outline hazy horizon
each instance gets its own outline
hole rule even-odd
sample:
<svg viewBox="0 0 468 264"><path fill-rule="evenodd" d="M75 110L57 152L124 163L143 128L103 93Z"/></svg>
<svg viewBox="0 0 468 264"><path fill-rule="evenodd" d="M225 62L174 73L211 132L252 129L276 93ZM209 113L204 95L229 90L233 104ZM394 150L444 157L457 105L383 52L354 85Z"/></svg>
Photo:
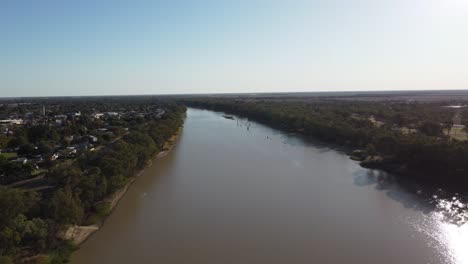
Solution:
<svg viewBox="0 0 468 264"><path fill-rule="evenodd" d="M284 1L190 1L91 1L67 2L48 0L39 2L6 0L0 4L0 33L4 39L0 44L0 77L1 97L70 96L242 93L395 91L412 90L468 90L468 2L461 0L380 0Z"/></svg>

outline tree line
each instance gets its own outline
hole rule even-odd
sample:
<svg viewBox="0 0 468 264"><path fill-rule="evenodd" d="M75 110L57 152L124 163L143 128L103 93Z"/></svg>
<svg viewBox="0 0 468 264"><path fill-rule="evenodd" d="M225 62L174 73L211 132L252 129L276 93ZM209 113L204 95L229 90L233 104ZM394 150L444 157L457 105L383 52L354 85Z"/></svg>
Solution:
<svg viewBox="0 0 468 264"><path fill-rule="evenodd" d="M324 99L319 101L293 100L243 99L229 98L194 98L183 100L189 106L214 110L243 116L277 128L296 131L304 135L320 139L329 142L361 149L365 154L363 166L382 169L425 183L429 183L462 191L468 189L468 164L466 160L468 153L468 142L455 140L444 135L443 130L453 125L452 120L454 113L451 109L443 108L444 102L422 103L392 102L364 102Z"/></svg>
<svg viewBox="0 0 468 264"><path fill-rule="evenodd" d="M150 116L135 120L115 121L117 127L128 127L128 132L119 140L112 142L96 151L88 151L74 160L51 168L44 176L45 180L51 187L45 191L37 192L0 186L0 210L2 214L0 218L0 263L8 263L12 261L18 261L25 256L38 255L37 263L65 263L75 246L69 241L63 240L60 235L69 225L82 225L99 224L110 212L110 203L105 199L124 186L138 171L142 169L153 156L164 148L164 144L172 137L183 124L185 113L185 106L169 102L161 102L157 104L166 110L163 116L159 119L155 119ZM140 102L142 108L146 107L147 102ZM125 122L118 126L117 122ZM51 137L56 138L52 132ZM32 135L29 131L26 135ZM28 137L28 141L34 139Z"/></svg>

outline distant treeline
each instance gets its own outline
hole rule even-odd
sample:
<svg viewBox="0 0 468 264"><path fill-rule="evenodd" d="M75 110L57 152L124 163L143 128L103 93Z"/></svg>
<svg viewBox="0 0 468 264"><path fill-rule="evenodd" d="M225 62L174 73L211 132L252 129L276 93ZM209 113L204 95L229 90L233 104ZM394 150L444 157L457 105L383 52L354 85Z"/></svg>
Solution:
<svg viewBox="0 0 468 264"><path fill-rule="evenodd" d="M41 193L0 186L0 263L10 263L14 258L15 262L25 256L38 256L33 263L65 263L74 247L69 241L65 241L59 238L59 234L71 225L86 225L100 223L110 212L110 203L104 199L122 187L157 153L163 149L164 145L178 130L183 124L186 108L181 105L173 103L159 103L167 112L158 120L150 118L129 122L122 125L128 128L128 133L122 139L111 143L94 152L90 151L73 161L54 167L45 176L52 187L47 191Z"/></svg>
<svg viewBox="0 0 468 264"><path fill-rule="evenodd" d="M364 154L362 166L383 169L425 183L429 183L464 191L468 190L468 142L451 139L442 132L452 127L453 110L444 108L442 103L373 102L363 102L332 100L325 100L308 102L303 101L206 98L185 100L186 104L190 106L224 112L239 115L280 129L293 130L302 134L329 142L350 146L361 149Z"/></svg>

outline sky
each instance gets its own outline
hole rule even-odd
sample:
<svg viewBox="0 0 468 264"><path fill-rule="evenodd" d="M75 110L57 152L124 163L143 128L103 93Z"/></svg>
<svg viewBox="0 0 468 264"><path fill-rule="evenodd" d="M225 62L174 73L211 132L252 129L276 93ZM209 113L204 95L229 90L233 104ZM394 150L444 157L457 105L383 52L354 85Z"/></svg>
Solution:
<svg viewBox="0 0 468 264"><path fill-rule="evenodd" d="M160 94L290 92L391 90L468 89L468 0L240 0L160 1L82 0L78 1L56 0L0 0L0 97L23 96Z"/></svg>

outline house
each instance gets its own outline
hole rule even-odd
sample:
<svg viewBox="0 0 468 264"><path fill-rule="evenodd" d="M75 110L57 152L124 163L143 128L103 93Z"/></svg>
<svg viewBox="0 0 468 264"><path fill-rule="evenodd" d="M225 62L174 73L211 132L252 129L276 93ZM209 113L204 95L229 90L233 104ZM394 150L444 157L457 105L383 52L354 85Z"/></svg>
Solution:
<svg viewBox="0 0 468 264"><path fill-rule="evenodd" d="M98 142L98 138L96 136L90 135L89 136L89 140L94 143Z"/></svg>
<svg viewBox="0 0 468 264"><path fill-rule="evenodd" d="M78 144L77 144L72 147L76 148L77 151L83 151L88 149L89 146L90 148L90 144L88 143L84 143L86 142Z"/></svg>
<svg viewBox="0 0 468 264"><path fill-rule="evenodd" d="M59 154L58 153L54 153L51 157L52 162L54 160L55 160L59 158Z"/></svg>
<svg viewBox="0 0 468 264"><path fill-rule="evenodd" d="M67 116L63 114L59 114L61 115L55 115L54 117L57 119L63 120L67 119Z"/></svg>
<svg viewBox="0 0 468 264"><path fill-rule="evenodd" d="M67 147L66 150L71 154L76 154L77 152L77 148L74 146L70 146L72 147Z"/></svg>
<svg viewBox="0 0 468 264"><path fill-rule="evenodd" d="M73 146L72 147L68 147L59 151L58 154L60 157L69 158L73 158L77 152L77 148Z"/></svg>
<svg viewBox="0 0 468 264"><path fill-rule="evenodd" d="M93 114L92 115L94 119L99 119L105 115L102 113L95 113Z"/></svg>
<svg viewBox="0 0 468 264"><path fill-rule="evenodd" d="M0 124L8 124L19 125L23 124L24 121L21 119L2 119L4 120L0 120Z"/></svg>
<svg viewBox="0 0 468 264"><path fill-rule="evenodd" d="M33 164L40 164L45 162L45 160L41 155L37 155L35 156L33 157L35 158L28 160Z"/></svg>
<svg viewBox="0 0 468 264"><path fill-rule="evenodd" d="M119 113L115 112L106 112L105 114L109 117L115 117L119 116Z"/></svg>
<svg viewBox="0 0 468 264"><path fill-rule="evenodd" d="M18 158L12 161L15 162L23 164L26 164L28 161L28 159L24 157L19 157L21 158Z"/></svg>

